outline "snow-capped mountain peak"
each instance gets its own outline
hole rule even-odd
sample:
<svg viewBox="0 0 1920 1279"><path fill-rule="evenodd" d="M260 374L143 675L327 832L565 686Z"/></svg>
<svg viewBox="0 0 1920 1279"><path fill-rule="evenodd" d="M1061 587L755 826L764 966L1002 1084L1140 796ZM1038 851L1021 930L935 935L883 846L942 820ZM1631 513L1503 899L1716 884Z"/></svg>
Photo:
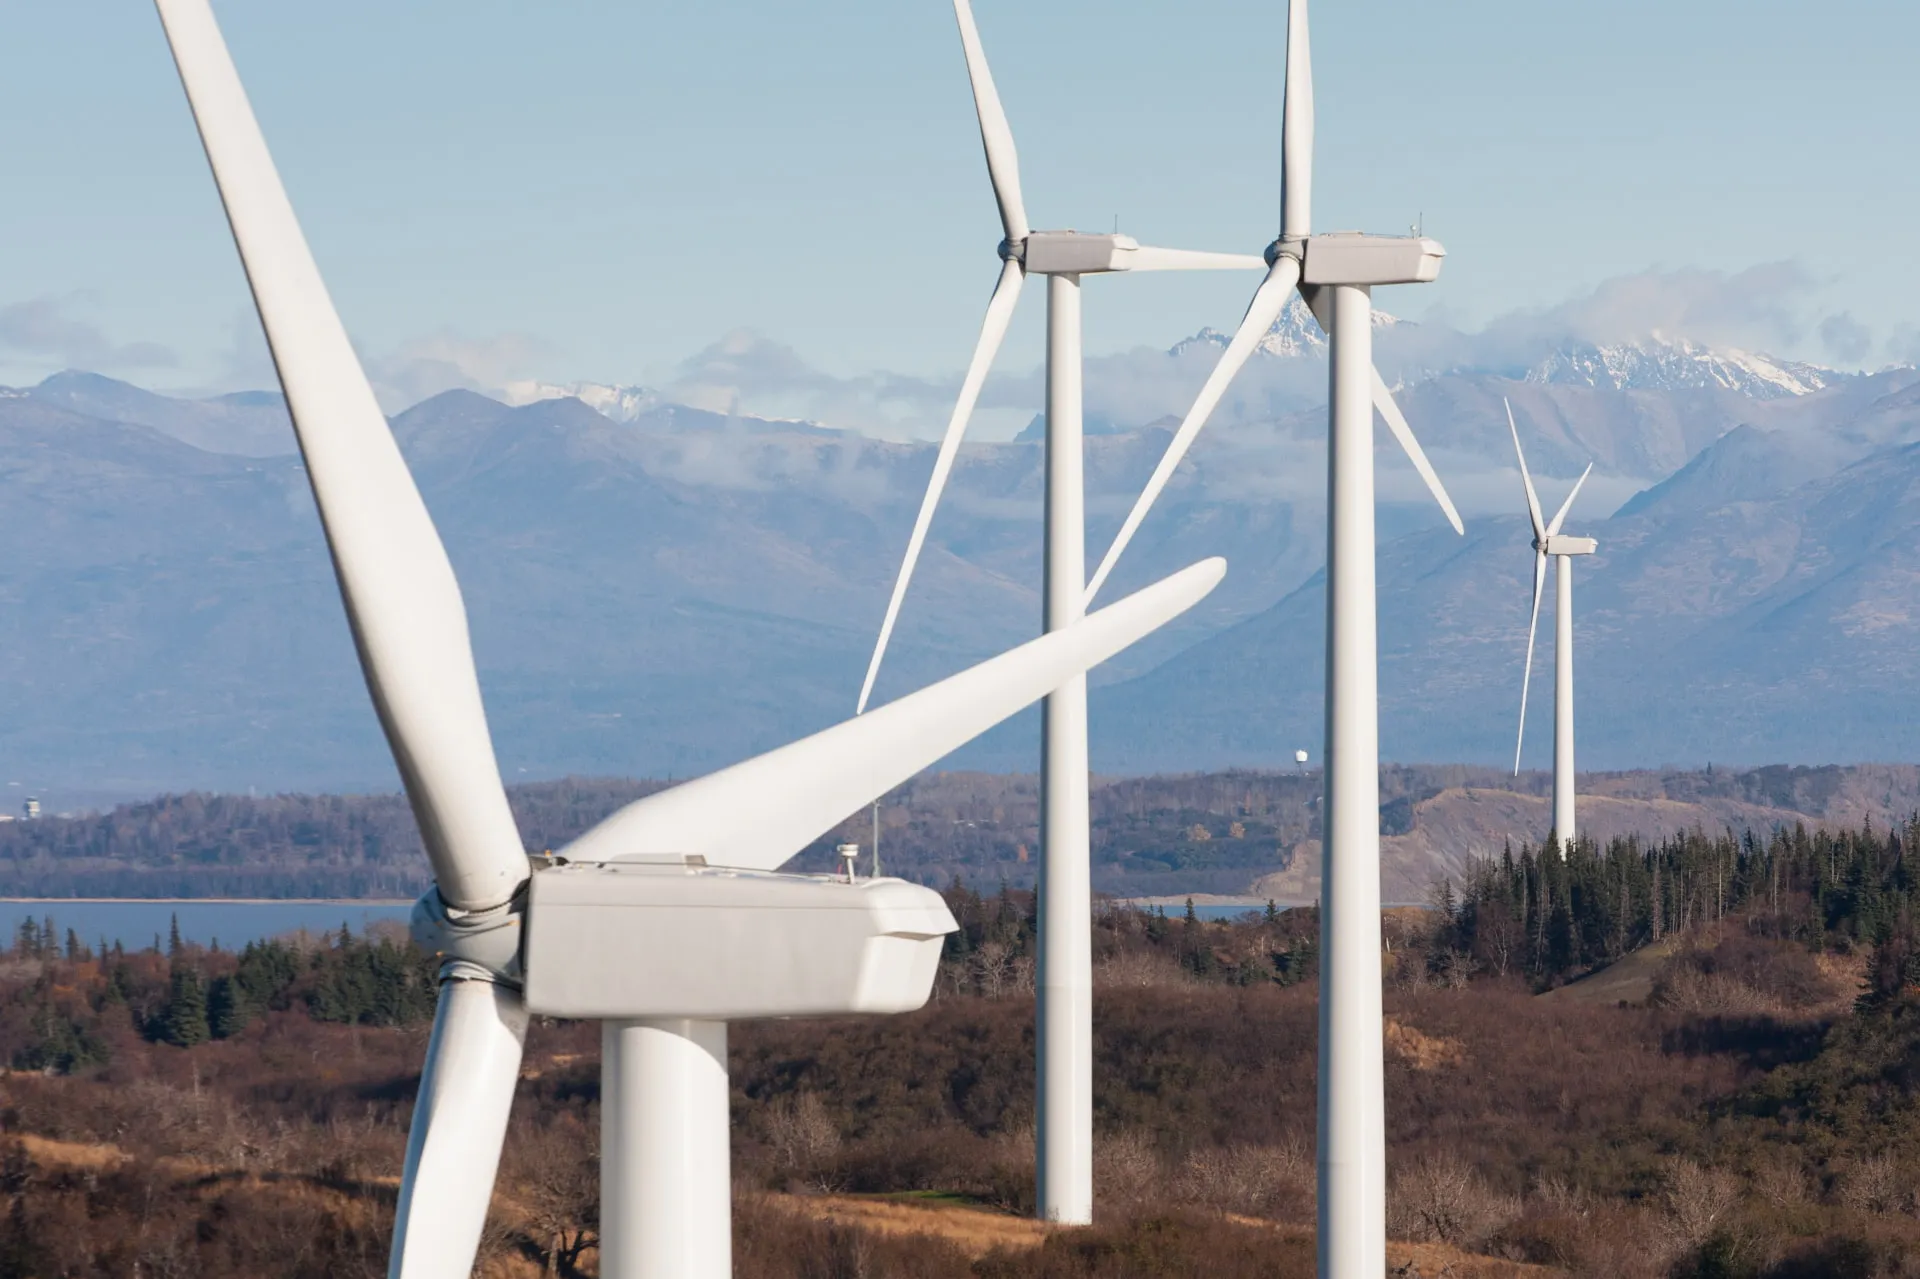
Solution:
<svg viewBox="0 0 1920 1279"><path fill-rule="evenodd" d="M1258 344L1259 353L1283 358L1324 353L1327 343L1326 336L1304 302L1297 295L1290 299L1282 314ZM1231 334L1208 327L1174 345L1168 354L1178 356L1197 346L1208 346L1223 350L1231 340ZM1380 330L1410 323L1385 312L1374 310L1372 314L1373 328Z"/></svg>
<svg viewBox="0 0 1920 1279"><path fill-rule="evenodd" d="M638 419L643 413L661 402L658 396L648 388L583 382L559 384L525 380L508 383L501 391L501 397L506 403L518 406L551 399L576 398L615 422L630 423Z"/></svg>
<svg viewBox="0 0 1920 1279"><path fill-rule="evenodd" d="M1733 348L1714 348L1656 333L1640 341L1608 345L1580 343L1563 346L1528 370L1524 378L1529 382L1585 385L1615 389L1679 390L1690 389L1726 389L1761 400L1807 395L1851 375L1810 364L1782 360Z"/></svg>

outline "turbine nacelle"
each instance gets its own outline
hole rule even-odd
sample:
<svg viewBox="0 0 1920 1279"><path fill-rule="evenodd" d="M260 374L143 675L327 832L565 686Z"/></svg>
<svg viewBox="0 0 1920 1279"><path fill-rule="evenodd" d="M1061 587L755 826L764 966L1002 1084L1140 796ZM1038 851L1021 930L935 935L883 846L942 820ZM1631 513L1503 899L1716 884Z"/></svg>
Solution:
<svg viewBox="0 0 1920 1279"><path fill-rule="evenodd" d="M1536 539L1533 544L1536 550L1545 555L1552 556L1569 556L1590 555L1597 551L1597 541L1593 538L1554 534L1550 534L1544 539Z"/></svg>
<svg viewBox="0 0 1920 1279"><path fill-rule="evenodd" d="M1338 285L1369 287L1384 285L1432 282L1437 278L1446 252L1438 242L1426 237L1377 236L1358 232L1341 232L1307 237L1302 243L1300 284L1307 286ZM1269 252L1275 257L1288 251L1285 241L1277 243Z"/></svg>
<svg viewBox="0 0 1920 1279"><path fill-rule="evenodd" d="M529 1011L552 1016L607 1019L691 1017L725 1019L906 1012L923 1006L931 992L945 936L958 928L942 896L930 889L898 879L841 880L834 877L705 866L697 857L677 860L565 864L536 872L531 881L525 951L525 996Z"/></svg>
<svg viewBox="0 0 1920 1279"><path fill-rule="evenodd" d="M842 880L834 877L708 865L700 855L633 857L602 863L558 861L536 868L525 892L506 908L468 915L448 910L435 888L414 909L411 932L419 946L444 961L443 979L471 978L522 988L526 1010L548 1016L620 1020L692 1017L709 1020L906 1012L926 1004L946 936L958 927L944 899L932 889L897 879Z"/></svg>

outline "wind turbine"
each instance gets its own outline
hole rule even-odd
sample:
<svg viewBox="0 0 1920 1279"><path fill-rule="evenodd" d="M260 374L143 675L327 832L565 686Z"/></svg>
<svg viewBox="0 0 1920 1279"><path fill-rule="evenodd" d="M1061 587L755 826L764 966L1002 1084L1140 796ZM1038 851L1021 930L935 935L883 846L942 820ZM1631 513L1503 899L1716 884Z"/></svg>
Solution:
<svg viewBox="0 0 1920 1279"><path fill-rule="evenodd" d="M1141 246L1128 235L1032 230L1025 211L1013 136L990 72L969 0L953 0L990 178L1001 219L1000 272L901 564L857 703L857 715L868 702L920 552L987 374L1002 344L1025 278L1035 273L1047 278L1045 549L1043 625L1049 633L1071 626L1085 614L1081 276L1092 274L1162 270L1258 269L1266 264L1255 256ZM1045 701L1043 731L1038 1008L1037 1205L1046 1220L1084 1224L1092 1221L1092 1034L1089 770L1085 681L1078 677L1065 681Z"/></svg>
<svg viewBox="0 0 1920 1279"><path fill-rule="evenodd" d="M1306 0L1289 0L1282 130L1282 211L1280 236L1264 251L1269 273L1257 289L1242 320L1185 416L1089 583L1086 599L1092 601L1236 376L1280 318L1295 289L1331 340L1330 297L1302 272L1310 232L1314 108ZM1457 534L1465 532L1460 516L1380 374L1370 367L1370 398Z"/></svg>
<svg viewBox="0 0 1920 1279"><path fill-rule="evenodd" d="M1552 557L1556 564L1555 708L1553 806L1553 835L1563 858L1576 837L1576 794L1573 725L1572 558L1597 551L1596 539L1563 535L1559 532L1571 506L1593 467L1590 462L1550 522L1543 522L1541 507L1522 451L1510 403L1505 404L1522 478L1535 550L1533 592L1514 767L1515 776L1519 773L1532 659L1541 597L1544 590L1547 558Z"/></svg>
<svg viewBox="0 0 1920 1279"><path fill-rule="evenodd" d="M952 917L936 893L901 881L776 874L774 869L862 804L1196 603L1225 573L1221 560L1204 561L1107 609L852 721L624 807L539 866L523 850L505 794L484 715L459 587L429 515L333 308L206 0L156 0L288 402L363 673L432 863L435 885L414 909L414 936L444 960L438 1002L404 1162L389 1273L397 1279L454 1279L470 1274L490 1199L531 1013L602 1020L602 1273L614 1279L669 1275L719 1279L731 1272L726 1021L741 1018L909 1010L925 1002Z"/></svg>
<svg viewBox="0 0 1920 1279"><path fill-rule="evenodd" d="M1318 1086L1318 1270L1323 1279L1373 1279L1385 1268L1385 1179L1378 786L1377 638L1372 420L1376 407L1457 532L1464 532L1459 515L1373 363L1371 287L1435 280L1445 251L1430 238L1311 233L1313 102L1306 0L1289 2L1283 127L1282 233L1266 251L1269 272L1090 583L1086 596L1091 601L1232 380L1298 290L1329 337L1329 468L1322 926Z"/></svg>

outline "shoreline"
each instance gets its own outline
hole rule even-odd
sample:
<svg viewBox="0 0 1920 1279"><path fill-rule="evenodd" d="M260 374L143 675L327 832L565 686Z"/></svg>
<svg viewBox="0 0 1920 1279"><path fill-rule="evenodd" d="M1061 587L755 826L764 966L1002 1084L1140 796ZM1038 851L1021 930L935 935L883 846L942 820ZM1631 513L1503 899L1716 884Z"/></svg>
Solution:
<svg viewBox="0 0 1920 1279"><path fill-rule="evenodd" d="M1167 894L1113 899L1116 904L1138 908L1155 907L1183 907L1190 899L1196 907L1244 907L1250 910L1264 910L1269 898L1241 895L1209 893L1188 894ZM1290 899L1274 898L1277 909L1314 904L1314 899Z"/></svg>
<svg viewBox="0 0 1920 1279"><path fill-rule="evenodd" d="M152 904L193 905L336 905L352 907L395 906L412 906L417 899L288 898L227 898L159 897L126 898L112 897L10 897L0 897L0 905L20 904L25 905L91 904L114 905Z"/></svg>
<svg viewBox="0 0 1920 1279"><path fill-rule="evenodd" d="M1195 893L1121 898L1111 899L1117 905L1136 908L1173 907L1183 908L1189 900L1198 908L1242 907L1249 910L1264 910L1270 899L1278 910L1315 906L1319 898L1252 897L1243 895ZM1428 903L1412 901L1394 901L1382 900L1381 909L1431 908Z"/></svg>

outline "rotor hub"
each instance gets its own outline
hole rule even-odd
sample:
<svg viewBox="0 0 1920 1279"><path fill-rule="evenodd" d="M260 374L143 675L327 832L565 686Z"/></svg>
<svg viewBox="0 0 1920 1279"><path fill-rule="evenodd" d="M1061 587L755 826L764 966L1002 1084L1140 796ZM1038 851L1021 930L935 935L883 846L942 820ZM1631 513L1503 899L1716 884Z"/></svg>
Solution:
<svg viewBox="0 0 1920 1279"><path fill-rule="evenodd" d="M417 900L410 919L410 932L417 945L443 961L442 979L489 980L518 987L523 981L522 946L528 889L524 883L512 899L498 906L470 913L447 906L436 886Z"/></svg>
<svg viewBox="0 0 1920 1279"><path fill-rule="evenodd" d="M1262 255L1270 269L1282 257L1289 257L1298 262L1304 262L1305 246L1305 238L1297 236L1291 237L1283 235L1268 246Z"/></svg>

